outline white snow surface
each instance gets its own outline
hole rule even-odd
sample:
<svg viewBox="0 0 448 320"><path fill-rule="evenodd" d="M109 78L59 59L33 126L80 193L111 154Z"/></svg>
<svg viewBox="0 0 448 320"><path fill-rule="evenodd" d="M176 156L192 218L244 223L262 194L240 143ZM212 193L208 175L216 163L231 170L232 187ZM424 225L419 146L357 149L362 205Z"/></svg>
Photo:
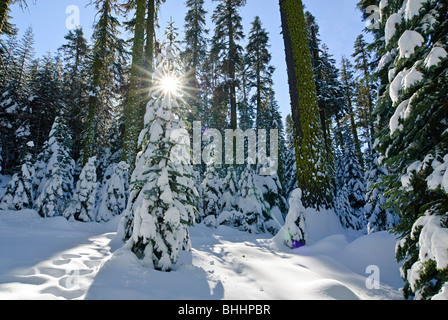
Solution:
<svg viewBox="0 0 448 320"><path fill-rule="evenodd" d="M334 220L328 220L329 225L314 234L314 242L308 246L292 250L283 245L279 238L267 234L255 235L222 226L215 230L199 225L191 228L192 253L182 253L175 270L169 273L160 272L143 266L132 252L115 236L120 217L105 223L91 223L69 222L63 218L51 218L43 219L34 210L14 211L0 211L0 299L101 300L109 299L166 300L216 300L298 300L302 299L327 300L359 299L374 300L403 298L399 290L403 285L394 255L396 241L395 237L385 232L365 236L345 233L327 234L339 229L331 225ZM381 284L379 289L368 289L366 284L371 274L365 271L371 265L378 266Z"/></svg>

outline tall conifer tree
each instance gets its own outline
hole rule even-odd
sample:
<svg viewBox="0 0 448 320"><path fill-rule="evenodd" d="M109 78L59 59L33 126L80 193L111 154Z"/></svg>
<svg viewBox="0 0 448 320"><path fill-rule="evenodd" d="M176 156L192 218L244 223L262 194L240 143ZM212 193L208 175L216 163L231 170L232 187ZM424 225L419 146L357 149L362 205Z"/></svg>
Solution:
<svg viewBox="0 0 448 320"><path fill-rule="evenodd" d="M187 100L191 108L190 116L190 120L202 120L203 112L203 89L201 83L201 75L204 63L207 56L207 47L208 45L206 37L208 31L206 28L206 16L207 12L204 8L204 0L187 0L186 5L188 9L185 19L185 36L184 40L185 44L185 49L182 55L186 68L188 84L187 85Z"/></svg>
<svg viewBox="0 0 448 320"><path fill-rule="evenodd" d="M246 4L246 0L214 0L219 2L213 14L212 19L215 24L215 34L213 38L213 49L220 60L220 68L224 77L222 86L225 91L225 96L230 108L230 126L233 130L237 130L237 90L238 82L236 78L238 68L242 65L242 48L239 42L244 38L242 22L242 18L238 10Z"/></svg>
<svg viewBox="0 0 448 320"><path fill-rule="evenodd" d="M117 86L117 81L123 81L123 65L125 65L125 48L124 41L118 37L118 29L121 25L116 16L121 13L121 8L116 0L107 0L103 1L97 0L94 3L98 12L99 18L94 28L94 44L92 50L92 63L90 69L92 77L89 98L89 107L87 117L83 155L83 163L87 164L88 159L97 155L100 147L104 147L104 143L107 133L107 129L110 125L115 101L116 99L115 93Z"/></svg>
<svg viewBox="0 0 448 320"><path fill-rule="evenodd" d="M70 30L65 37L66 43L59 48L59 50L64 67L63 76L63 98L70 129L72 130L73 136L73 157L76 161L80 156L83 145L83 138L84 126L83 121L86 117L88 108L89 92L88 88L89 78L88 66L90 49L84 36L84 30L80 29Z"/></svg>
<svg viewBox="0 0 448 320"><path fill-rule="evenodd" d="M429 299L446 289L448 282L448 260L439 254L448 250L446 241L437 239L447 239L448 229L448 187L443 177L448 164L448 137L447 133L448 111L446 100L448 93L448 49L447 45L448 25L448 5L446 1L397 1L390 1L382 9L383 38L378 38L378 53L382 55L378 69L383 84L376 112L380 123L390 124L380 131L378 149L381 153L381 165L386 165L389 171L383 183L390 208L396 209L400 216L400 223L395 229L400 238L397 248L397 259L403 262L401 273L405 281L404 293L406 298Z"/></svg>
<svg viewBox="0 0 448 320"><path fill-rule="evenodd" d="M305 207L314 207L320 209L333 208L333 191L331 187L331 170L326 153L322 127L320 122L316 88L313 72L302 1L292 0L280 0L280 8L288 69L293 121L294 121L294 137L296 149L298 180L298 186L303 192L303 203Z"/></svg>
<svg viewBox="0 0 448 320"><path fill-rule="evenodd" d="M122 156L124 161L126 162L133 168L135 159L137 152L138 136L143 124L141 117L142 104L144 103L142 88L143 79L144 77L143 68L145 60L144 52L145 40L145 14L147 6L145 0L135 0L135 22L133 43L132 50L132 61L129 84L129 90L127 98L127 103L125 109L125 132L123 144L123 152Z"/></svg>

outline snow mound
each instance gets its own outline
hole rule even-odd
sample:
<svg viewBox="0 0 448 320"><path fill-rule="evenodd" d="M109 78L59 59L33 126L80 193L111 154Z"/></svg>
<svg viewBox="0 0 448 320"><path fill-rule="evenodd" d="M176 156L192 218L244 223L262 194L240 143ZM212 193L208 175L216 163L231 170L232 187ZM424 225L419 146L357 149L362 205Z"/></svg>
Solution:
<svg viewBox="0 0 448 320"><path fill-rule="evenodd" d="M343 234L344 230L340 223L339 219L336 215L333 210L323 210L319 211L313 210L309 210L306 216L306 225L309 237L309 244L315 243L332 235L337 234Z"/></svg>
<svg viewBox="0 0 448 320"><path fill-rule="evenodd" d="M222 298L222 294L218 290L211 291L207 281L207 276L203 270L191 264L191 257L186 253L181 253L178 268L170 273L157 271L143 266L129 248L123 247L115 252L109 260L105 263L86 295L86 300L196 300L203 300L218 299Z"/></svg>
<svg viewBox="0 0 448 320"><path fill-rule="evenodd" d="M309 288L308 289L311 294L320 300L359 300L360 298L351 290L341 282L329 279L318 280L313 282L309 284Z"/></svg>
<svg viewBox="0 0 448 320"><path fill-rule="evenodd" d="M275 238L279 241L283 241L289 248L297 248L304 244L313 244L331 235L344 233L344 230L336 213L332 210L321 210L319 211L313 208L304 208L301 200L302 196L302 193L300 189L293 190L293 192L289 202L290 206L289 212L286 218L285 224L277 234Z"/></svg>

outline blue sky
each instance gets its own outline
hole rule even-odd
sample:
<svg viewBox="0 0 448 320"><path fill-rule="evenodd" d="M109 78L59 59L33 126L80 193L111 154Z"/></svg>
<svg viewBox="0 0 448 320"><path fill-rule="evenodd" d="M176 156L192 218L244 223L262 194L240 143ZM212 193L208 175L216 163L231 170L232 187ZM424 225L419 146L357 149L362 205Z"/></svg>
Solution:
<svg viewBox="0 0 448 320"><path fill-rule="evenodd" d="M66 21L69 16L66 12L67 7L74 4L80 8L80 22L88 39L91 35L91 29L95 16L94 6L87 6L90 0L36 0L36 4L30 4L29 9L23 12L17 5L12 8L13 23L20 29L21 33L31 24L35 35L35 46L37 58L49 52L55 52L64 42L64 37L67 33ZM340 58L344 55L348 57L352 54L354 41L363 30L365 25L361 20L361 14L356 8L356 3L360 0L304 0L307 9L315 16L320 27L321 40L327 45L339 64ZM248 0L246 6L242 10L245 33L249 32L251 23L256 15L260 16L263 24L270 34L273 58L272 63L276 68L274 78L276 95L283 117L290 113L289 96L283 41L281 34L281 24L277 0ZM172 18L175 22L178 28L182 29L185 13L184 0L169 0L162 6L160 14L162 30L166 27L167 22ZM216 4L210 0L206 0L206 7L210 17ZM213 33L213 25L209 23L208 27Z"/></svg>

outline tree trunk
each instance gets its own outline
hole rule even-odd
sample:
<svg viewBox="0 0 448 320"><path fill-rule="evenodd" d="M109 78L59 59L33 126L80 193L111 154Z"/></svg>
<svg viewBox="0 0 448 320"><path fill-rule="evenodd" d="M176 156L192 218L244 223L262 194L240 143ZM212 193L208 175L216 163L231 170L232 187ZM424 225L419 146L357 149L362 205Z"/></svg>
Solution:
<svg viewBox="0 0 448 320"><path fill-rule="evenodd" d="M124 161L130 165L131 169L133 169L137 150L138 137L143 125L143 117L141 116L142 104L143 100L142 85L143 74L142 69L144 66L145 26L145 11L146 7L145 0L136 0L136 21L132 54L132 61L129 90L125 112L125 133L123 145L123 153L122 157Z"/></svg>
<svg viewBox="0 0 448 320"><path fill-rule="evenodd" d="M333 208L333 194L331 186L331 177L330 158L325 150L324 134L320 118L318 102L312 64L312 60L307 33L302 0L279 0L288 69L289 81L291 95L292 113L294 124L294 129L297 165L298 185L302 192L302 201L305 207L315 208L316 210Z"/></svg>
<svg viewBox="0 0 448 320"><path fill-rule="evenodd" d="M235 80L236 72L235 60L237 54L236 50L236 46L234 38L234 32L232 22L229 18L228 24L229 32L229 77L230 77L228 85L229 85L229 97L231 109L231 128L236 131L237 127L237 111L236 90L236 84L235 86L236 78Z"/></svg>
<svg viewBox="0 0 448 320"><path fill-rule="evenodd" d="M8 12L12 1L10 0L4 0L0 1L0 34L2 34L4 26L5 26L8 18Z"/></svg>
<svg viewBox="0 0 448 320"><path fill-rule="evenodd" d="M287 22L285 10L282 5L283 0L280 0L280 9L284 42L288 75L288 79L290 94L291 106L293 125L293 129L294 141L299 141L302 135L303 135L300 124L301 124L300 118L299 103L299 95L297 85L298 80L295 71L295 67L292 49L291 38Z"/></svg>

